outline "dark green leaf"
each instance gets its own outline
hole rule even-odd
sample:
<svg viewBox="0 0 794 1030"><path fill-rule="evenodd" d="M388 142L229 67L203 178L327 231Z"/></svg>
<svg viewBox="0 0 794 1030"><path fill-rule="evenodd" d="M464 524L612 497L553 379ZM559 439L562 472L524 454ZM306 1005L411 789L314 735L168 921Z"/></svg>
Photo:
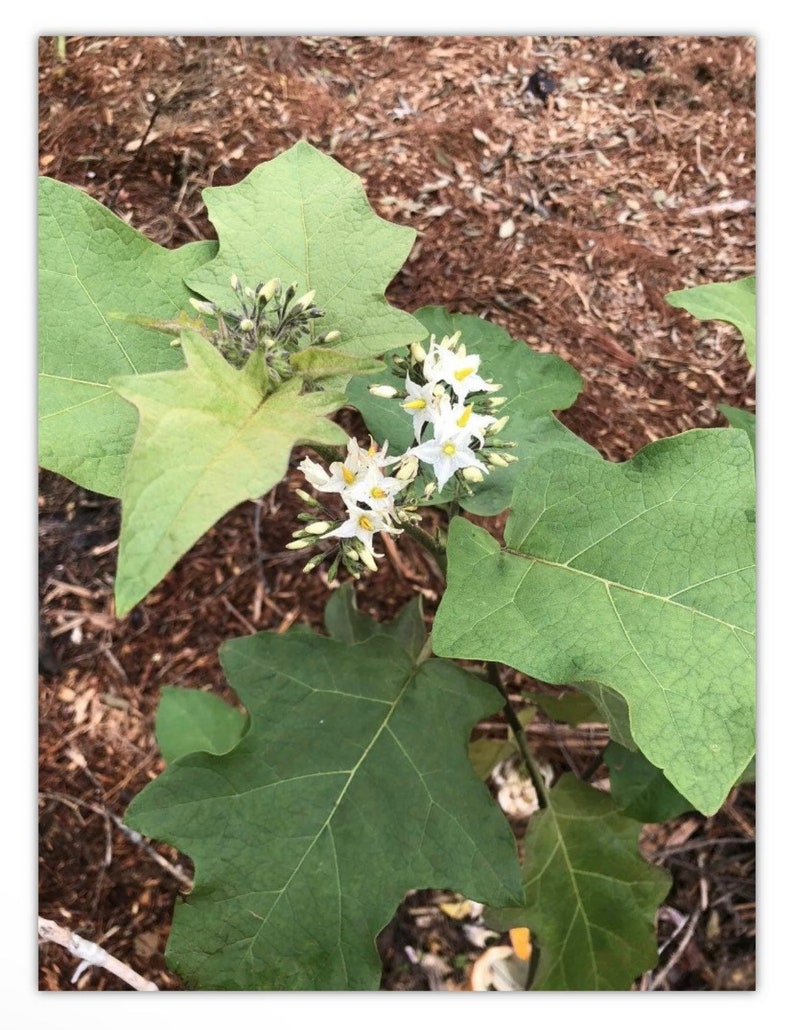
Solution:
<svg viewBox="0 0 794 1030"><path fill-rule="evenodd" d="M128 826L170 843L194 859L195 889L176 909L167 953L170 963L188 983L206 989L377 989L381 970L374 940L408 890L420 887L447 888L484 903L511 905L520 897L520 877L512 831L467 762L466 745L473 725L501 705L495 689L451 663L432 658L418 665L396 641L380 635L352 647L320 636L263 633L226 643L221 650L223 668L250 716L250 728L232 752L219 756L196 752L176 761L137 797L126 814Z"/></svg>

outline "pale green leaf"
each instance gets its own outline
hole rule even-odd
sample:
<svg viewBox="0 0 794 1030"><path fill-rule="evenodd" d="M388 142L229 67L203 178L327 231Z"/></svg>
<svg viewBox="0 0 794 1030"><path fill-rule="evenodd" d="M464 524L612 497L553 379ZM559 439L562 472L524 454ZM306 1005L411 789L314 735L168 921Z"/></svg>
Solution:
<svg viewBox="0 0 794 1030"><path fill-rule="evenodd" d="M623 465L561 451L542 454L517 485L503 549L487 532L461 519L452 520L448 554L448 586L434 624L433 648L443 656L504 662L544 682L580 686L594 697L599 683L626 700L635 744L693 805L709 815L718 808L754 752L754 531L755 509L753 457L746 434L736 430L696 430L649 445Z"/></svg>
<svg viewBox="0 0 794 1030"><path fill-rule="evenodd" d="M539 957L532 990L629 990L635 978L658 964L655 912L670 889L670 874L644 861L638 850L639 824L622 815L609 796L565 774L550 793L550 806L531 817L526 835L524 872L525 900L521 907L487 912L487 923L503 930L515 926L529 926Z"/></svg>
<svg viewBox="0 0 794 1030"><path fill-rule="evenodd" d="M200 750L213 754L222 754L232 749L239 741L245 728L246 720L245 714L228 704L216 695L201 690L164 686L156 715L155 736L163 758L169 764L183 756Z"/></svg>
<svg viewBox="0 0 794 1030"><path fill-rule="evenodd" d="M323 417L342 405L344 396L325 393L300 394L300 380L291 379L264 400L243 370L235 370L202 336L187 330L181 337L187 367L181 370L113 380L119 394L138 408L140 421L122 489L122 520L116 587L116 611L123 616L152 589L201 535L238 502L259 497L279 482L286 472L291 448L300 442L342 446L348 438L341 428Z"/></svg>
<svg viewBox="0 0 794 1030"><path fill-rule="evenodd" d="M191 754L176 761L135 799L125 816L127 824L190 855L196 868L192 895L176 907L167 958L188 984L207 989L376 990L381 977L375 939L408 890L421 887L452 889L474 900L500 905L517 904L521 894L515 842L510 827L468 765L465 746L473 724L500 707L500 695L490 686L451 663L432 658L418 666L398 642L380 635L353 647L318 635L264 633L228 642L220 649L224 670L250 716L250 726L237 747L226 755Z"/></svg>
<svg viewBox="0 0 794 1030"><path fill-rule="evenodd" d="M498 411L499 416L511 417L500 437L518 445L509 452L520 460L504 468L495 468L475 487L472 496L461 495L460 503L465 510L482 515L495 515L509 507L513 489L523 467L535 460L540 452L551 447L564 448L583 453L595 453L585 442L560 423L550 412L568 408L575 400L582 386L581 376L558 356L536 353L524 342L512 339L505 330L476 316L451 314L441 307L426 307L416 311L416 317L428 331L440 339L459 330L468 352L481 356L480 375L501 385L498 395L508 399ZM400 454L414 443L411 417L400 406L399 398L378 398L369 393L369 385L382 384L405 390L405 380L390 373L356 378L350 382L347 392L349 402L361 412L370 432L380 444L388 439L390 453ZM453 497L454 482L432 498L433 505Z"/></svg>
<svg viewBox="0 0 794 1030"><path fill-rule="evenodd" d="M234 186L206 188L202 194L221 246L216 259L187 280L191 287L226 310L237 306L229 284L232 273L249 288L277 277L284 283L297 282L297 296L315 290L314 304L326 313L314 323L319 334L337 329L341 334L337 349L349 355L376 355L423 335L422 327L409 315L392 307L385 301L384 290L406 260L416 235L413 229L389 223L375 214L368 202L360 178L308 144L301 141L287 151L254 169L248 176Z"/></svg>
<svg viewBox="0 0 794 1030"><path fill-rule="evenodd" d="M718 320L733 324L740 332L743 337L748 360L754 367L756 362L756 276L752 276L728 283L713 283L672 292L666 295L667 302L676 308L682 308L700 320Z"/></svg>
<svg viewBox="0 0 794 1030"><path fill-rule="evenodd" d="M95 492L117 497L137 424L134 410L108 384L113 376L176 369L184 363L180 352L163 335L130 319L176 319L191 297L182 279L214 256L218 246L213 242L188 245L172 251L154 244L79 189L48 178L39 179L39 276L38 295L39 361L39 464Z"/></svg>

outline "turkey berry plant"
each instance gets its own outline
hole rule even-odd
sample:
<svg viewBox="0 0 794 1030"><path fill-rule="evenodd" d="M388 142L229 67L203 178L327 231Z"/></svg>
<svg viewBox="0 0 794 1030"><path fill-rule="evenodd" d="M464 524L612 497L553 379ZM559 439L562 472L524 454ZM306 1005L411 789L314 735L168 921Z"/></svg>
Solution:
<svg viewBox="0 0 794 1030"><path fill-rule="evenodd" d="M525 985L537 990L625 990L657 961L654 917L669 888L669 875L644 860L637 847L641 826L691 810L715 813L754 755L754 492L753 415L724 408L732 428L695 430L650 444L625 463L609 463L553 415L574 403L582 380L564 360L533 351L487 320L428 306L408 315L385 302L384 290L408 256L415 233L375 216L357 177L303 142L234 184L203 192L218 238L169 251L151 243L79 190L44 177L40 182L40 461L43 466L122 502L115 611L124 618L224 513L281 483L298 444L314 452L300 461L302 515L283 530L285 550L299 552L307 577L325 571L330 588L323 634L301 627L229 640L220 648L220 663L246 714L204 691L164 686L155 730L167 767L131 802L126 825L189 854L196 868L193 890L176 905L166 958L189 987L203 989L376 989L381 978L375 939L409 889L445 887L485 905L487 923L498 930L529 928L534 950ZM577 721L583 709L609 727L609 793L567 772L547 787L532 752L531 707L516 711L502 684L504 667L573 691L547 701L553 719ZM352 584L376 575L383 536L416 538L435 558L446 586L429 635L418 598L387 623L359 611ZM497 758L468 741L476 722L502 709L514 736L499 751L518 751L536 787L540 808L529 820L521 864L512 830L483 782ZM739 326L754 362L754 279L671 293L670 303ZM346 405L361 413L367 437L351 438L330 417ZM493 517L510 509L502 540L465 516ZM428 506L449 519L433 532L422 525Z"/></svg>

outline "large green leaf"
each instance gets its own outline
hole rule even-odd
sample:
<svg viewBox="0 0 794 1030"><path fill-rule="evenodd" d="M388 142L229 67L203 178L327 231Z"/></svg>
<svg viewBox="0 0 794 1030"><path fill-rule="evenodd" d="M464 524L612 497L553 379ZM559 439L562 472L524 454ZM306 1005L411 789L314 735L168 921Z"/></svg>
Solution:
<svg viewBox="0 0 794 1030"><path fill-rule="evenodd" d="M315 289L315 303L326 315L315 323L320 331L338 330L342 335L337 347L348 355L376 355L425 335L413 317L386 304L384 289L406 261L415 237L415 230L384 221L372 211L359 178L305 142L300 142L287 151L254 169L246 178L233 186L206 188L202 194L221 246L216 259L188 279L190 287L224 308L237 305L229 284L232 273L247 287L277 277L286 283L297 282L298 295Z"/></svg>
<svg viewBox="0 0 794 1030"><path fill-rule="evenodd" d="M752 276L728 283L713 283L669 293L665 298L672 306L686 310L695 317L702 320L716 320L728 322L738 328L743 337L748 360L754 367L756 362L756 277Z"/></svg>
<svg viewBox="0 0 794 1030"><path fill-rule="evenodd" d="M122 488L122 520L116 587L117 614L124 615L153 588L202 534L237 503L261 496L284 477L292 447L299 443L343 445L348 438L342 429L324 417L344 403L344 396L320 392L300 394L300 380L291 379L264 400L244 370L234 370L199 333L184 331L181 337L186 369L113 380L119 394L137 407L141 418Z"/></svg>
<svg viewBox="0 0 794 1030"><path fill-rule="evenodd" d="M176 761L135 799L126 815L127 824L148 835L169 842L193 858L196 886L185 902L177 905L167 956L187 982L208 989L377 989L381 974L374 940L408 890L423 887L451 888L473 899L497 905L517 904L521 893L515 841L505 820L467 763L466 744L473 724L500 706L500 695L490 686L451 663L432 658L418 665L396 641L380 635L353 646L318 636L264 633L224 643L220 655L226 674L249 714L250 726L237 747L226 755L191 754Z"/></svg>
<svg viewBox="0 0 794 1030"><path fill-rule="evenodd" d="M558 421L550 412L568 408L575 400L582 386L582 379L573 367L555 355L536 353L525 343L513 339L499 326L472 315L452 314L440 307L429 306L416 311L416 317L428 331L438 338L460 331L462 341L470 353L478 353L482 359L480 374L502 385L499 394L508 400L497 413L511 417L501 436L518 444L512 452L520 461L502 469L494 468L470 496L463 496L460 503L465 510L482 515L498 514L509 506L514 486L522 468L549 447L570 449L582 453L597 453ZM404 377L381 373L351 380L347 390L348 401L361 412L370 432L379 443L389 440L390 453L399 454L413 445L412 420L396 399L378 398L369 393L369 386L378 383L404 390ZM453 488L452 484L431 501L435 505L452 497Z"/></svg>
<svg viewBox="0 0 794 1030"><path fill-rule="evenodd" d="M155 372L182 366L180 350L170 347L168 337L118 317L123 314L155 319L175 319L191 295L182 279L215 255L218 246L213 242L193 244L171 251L152 243L79 189L48 178L39 179L39 458L41 465L99 493L117 497L137 424L134 410L111 389L109 379L117 375Z"/></svg>
<svg viewBox="0 0 794 1030"><path fill-rule="evenodd" d="M448 554L448 586L434 624L433 647L440 655L505 662L544 682L577 685L595 697L599 683L625 698L630 714L631 736L639 748L695 807L708 814L717 810L754 751L754 473L752 452L745 432L719 429L693 431L646 446L631 461L617 465L597 458L551 452L541 455L518 483L502 549L487 532L461 519L452 520Z"/></svg>
<svg viewBox="0 0 794 1030"><path fill-rule="evenodd" d="M656 966L658 959L654 921L657 908L670 889L670 874L646 862L638 853L639 824L621 814L612 799L567 773L551 791L549 807L531 817L525 841L524 883L526 900L520 908L488 912L487 922L499 929L528 925L540 956L532 988L538 990L628 990L638 975Z"/></svg>

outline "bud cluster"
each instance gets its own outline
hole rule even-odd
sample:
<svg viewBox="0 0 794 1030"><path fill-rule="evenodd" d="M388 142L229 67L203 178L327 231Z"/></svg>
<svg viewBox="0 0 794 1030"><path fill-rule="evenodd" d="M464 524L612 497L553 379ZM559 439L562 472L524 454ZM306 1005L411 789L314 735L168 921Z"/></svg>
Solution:
<svg viewBox="0 0 794 1030"><path fill-rule="evenodd" d="M252 288L243 286L236 275L232 275L229 282L239 304L234 310L224 310L214 303L191 298L191 303L198 312L215 318L216 326L212 332L212 342L233 367L241 368L256 350L263 352L270 379L277 383L292 375L288 357L303 346L306 337L311 337L313 320L323 316L324 312L314 305L315 291L311 291L296 299L297 283L284 286L278 278ZM337 331L332 331L307 342L321 344L333 342L341 337Z"/></svg>
<svg viewBox="0 0 794 1030"><path fill-rule="evenodd" d="M319 492L340 495L347 518L336 517L320 501L300 489L297 494L313 510L298 516L305 525L294 533L289 549L327 546L325 552L312 557L303 571L315 569L327 556L334 555L328 576L333 580L341 563L357 579L365 569L375 570L374 533L400 534L403 527L421 521L416 509L454 478L460 489L472 494L471 484L482 482L489 472L518 460L514 455L500 453L515 445L498 437L510 417L494 414L507 398L491 396L501 387L479 376L480 355L468 354L458 332L437 342L432 336L428 351L418 343L411 344L408 356L395 359L396 374L404 378L404 390L388 385L372 386L369 392L384 399L397 399L406 415L412 419L415 444L402 455L388 457L388 443L379 449L373 440L365 450L352 437L348 442L346 459L331 463L329 471L307 457L298 465L311 485ZM419 494L415 486L422 462L432 467L433 477ZM338 540L329 547L321 541ZM386 473L388 466L394 466L392 476Z"/></svg>

